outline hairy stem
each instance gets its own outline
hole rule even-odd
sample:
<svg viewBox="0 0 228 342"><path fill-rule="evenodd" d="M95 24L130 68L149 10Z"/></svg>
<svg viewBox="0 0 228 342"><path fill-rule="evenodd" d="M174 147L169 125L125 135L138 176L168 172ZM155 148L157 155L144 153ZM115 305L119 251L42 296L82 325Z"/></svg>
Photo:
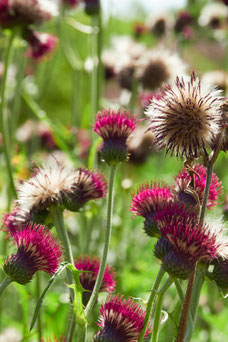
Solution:
<svg viewBox="0 0 228 342"><path fill-rule="evenodd" d="M156 342L158 341L159 331L160 322L161 318L162 304L164 295L168 288L170 287L174 280L170 277L166 280L166 281L162 288L157 292L158 298L156 305L155 317L154 321L152 338L151 342Z"/></svg>
<svg viewBox="0 0 228 342"><path fill-rule="evenodd" d="M8 70L10 62L12 51L13 43L15 35L16 34L12 31L9 39L8 46L6 50L5 58L4 63L4 71L2 79L1 90L0 114L0 124L2 133L3 147L3 152L5 157L7 170L10 182L10 186L12 193L15 198L17 198L17 195L13 177L13 173L11 163L11 159L9 145L8 141L9 133L8 122L6 113L5 98L6 87Z"/></svg>
<svg viewBox="0 0 228 342"><path fill-rule="evenodd" d="M6 276L3 280L0 285L0 299L1 297L3 293L3 292L8 285L12 282L12 279L8 276Z"/></svg>
<svg viewBox="0 0 228 342"><path fill-rule="evenodd" d="M151 290L151 291L147 304L146 314L144 320L143 324L143 328L141 331L139 339L139 342L143 342L146 330L151 314L153 304L156 293L158 288L165 273L165 272L162 266L161 266L156 278L155 282Z"/></svg>
<svg viewBox="0 0 228 342"><path fill-rule="evenodd" d="M116 166L111 166L110 168L109 183L108 195L107 212L106 233L105 237L105 241L102 258L98 274L94 288L89 301L86 307L85 312L86 317L88 317L93 308L94 305L97 299L98 294L101 286L106 266L109 247L111 235L112 222L113 208L114 186L115 175L116 171Z"/></svg>

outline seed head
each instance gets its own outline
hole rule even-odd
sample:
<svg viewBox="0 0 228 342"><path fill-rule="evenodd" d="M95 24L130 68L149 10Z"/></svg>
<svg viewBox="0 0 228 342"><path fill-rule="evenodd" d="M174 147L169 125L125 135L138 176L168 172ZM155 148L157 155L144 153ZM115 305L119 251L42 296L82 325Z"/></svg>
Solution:
<svg viewBox="0 0 228 342"><path fill-rule="evenodd" d="M12 255L5 260L4 269L5 273L12 278L12 280L24 285L30 281L36 271L43 271L47 273L51 276L57 271L59 262L61 261L62 251L59 240L44 226L34 225L28 224L28 225L17 231L12 234L15 246L18 248L17 253Z"/></svg>
<svg viewBox="0 0 228 342"><path fill-rule="evenodd" d="M174 87L166 86L159 101L154 100L147 110L147 114L150 116L151 122L150 130L154 133L158 147L161 148L166 147L167 151L176 156L184 156L190 159L197 158L201 155L207 155L206 148L212 146L212 141L219 132L219 122L221 118L220 104L221 100L220 91L205 85L192 73L190 81L186 81L182 78L177 77Z"/></svg>
<svg viewBox="0 0 228 342"><path fill-rule="evenodd" d="M124 300L122 296L115 295L113 296L109 296L105 304L102 305L100 311L101 317L99 318L98 325L102 328L94 338L94 342L134 342L138 341L139 336L142 329L145 313L138 304L133 301L132 299ZM145 336L145 339L152 330L152 326L150 324L146 331Z"/></svg>
<svg viewBox="0 0 228 342"><path fill-rule="evenodd" d="M197 174L193 174L194 180L194 186L193 190L197 193L199 200L200 204L202 204L206 182L207 171L205 167L196 163L193 167L193 169ZM223 190L222 184L219 180L215 173L213 173L208 197L207 208L210 209L214 208L217 204L218 199L222 194L222 188ZM175 179L175 188L177 196L179 200L185 196L186 198L186 194L184 195L185 190L189 187L189 185L191 178L188 173L184 168ZM192 198L194 201L193 197Z"/></svg>
<svg viewBox="0 0 228 342"><path fill-rule="evenodd" d="M51 34L44 33L33 31L32 30L28 32L27 39L30 45L26 52L26 57L31 58L35 61L38 62L42 61L45 58L49 56L53 53L56 48L58 42L58 38L55 36Z"/></svg>
<svg viewBox="0 0 228 342"><path fill-rule="evenodd" d="M127 150L127 140L136 127L136 119L134 116L130 117L130 112L119 110L117 111L104 109L102 112L98 112L95 123L94 127L94 131L103 138L103 143L101 149L101 154L102 158L109 164L117 164L121 162L126 160L128 155Z"/></svg>
<svg viewBox="0 0 228 342"><path fill-rule="evenodd" d="M79 270L85 271L89 271L90 272L80 273L80 281L83 288L90 292L83 292L83 304L86 305L90 297L94 287L99 270L100 266L100 262L99 258L95 257L86 256L82 257L79 257L75 262L75 267ZM105 271L101 286L99 292L106 292L110 293L114 291L115 289L115 274L112 268L108 265L107 264Z"/></svg>

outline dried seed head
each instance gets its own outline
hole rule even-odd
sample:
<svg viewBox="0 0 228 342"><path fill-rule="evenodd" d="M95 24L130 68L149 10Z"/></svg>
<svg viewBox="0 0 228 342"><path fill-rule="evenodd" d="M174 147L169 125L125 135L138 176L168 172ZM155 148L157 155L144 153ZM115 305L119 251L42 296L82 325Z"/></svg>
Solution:
<svg viewBox="0 0 228 342"><path fill-rule="evenodd" d="M98 325L102 328L93 339L94 342L134 342L138 341L139 336L141 331L143 327L143 322L145 317L145 313L138 304L133 301L132 299L124 300L122 296L115 295L113 296L109 296L105 304L101 305L100 313L101 317L99 318ZM152 326L150 324L146 331L145 336L145 339L152 330Z"/></svg>
<svg viewBox="0 0 228 342"><path fill-rule="evenodd" d="M98 135L102 137L103 143L100 151L102 159L109 164L117 164L126 160L128 156L127 147L127 140L131 134L135 130L137 120L134 116L130 117L130 112L122 110L117 111L104 109L102 112L98 112L94 126L94 130Z"/></svg>
<svg viewBox="0 0 228 342"><path fill-rule="evenodd" d="M221 92L205 85L192 73L190 81L186 81L182 78L177 77L175 85L171 87L167 85L164 89L161 99L152 103L147 110L147 114L151 120L150 130L154 133L157 145L160 148L166 147L167 153L169 152L173 155L180 156L184 156L189 159L197 158L201 155L207 155L206 148L212 146L212 142L218 133L220 128L221 113L220 109L221 99Z"/></svg>
<svg viewBox="0 0 228 342"><path fill-rule="evenodd" d="M5 260L4 267L5 273L15 281L23 285L30 281L36 271L43 271L52 276L57 271L59 262L61 261L62 251L60 243L56 237L48 230L43 226L38 226L30 224L11 234L17 249L17 253L12 255Z"/></svg>

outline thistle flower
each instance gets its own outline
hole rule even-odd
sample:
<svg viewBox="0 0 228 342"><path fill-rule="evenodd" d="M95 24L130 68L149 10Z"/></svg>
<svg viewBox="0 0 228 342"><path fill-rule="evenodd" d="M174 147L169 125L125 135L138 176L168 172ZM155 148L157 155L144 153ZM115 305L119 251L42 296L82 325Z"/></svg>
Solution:
<svg viewBox="0 0 228 342"><path fill-rule="evenodd" d="M177 196L178 200L185 202L189 200L193 201L192 204L196 206L196 201L194 202L194 197L187 194L185 190L189 188L191 178L188 173L184 168L175 179L175 186L174 186ZM207 169L203 165L195 164L192 169L197 173L193 174L194 182L194 187L192 188L198 196L199 201L202 206L205 186L206 185ZM223 190L222 184L219 180L215 173L213 173L210 187L208 199L207 204L207 208L210 209L214 208L217 204L218 199L222 194L222 188Z"/></svg>
<svg viewBox="0 0 228 342"><path fill-rule="evenodd" d="M80 281L82 286L86 291L87 292L83 292L83 304L86 305L90 297L94 287L99 270L100 266L100 262L99 258L95 257L91 258L90 256L86 256L82 257L79 257L75 262L75 267L79 270L85 271L89 271L88 273L86 272L80 273ZM105 271L100 290L100 292L106 292L110 293L114 291L115 289L115 274L112 268L108 265L107 264Z"/></svg>
<svg viewBox="0 0 228 342"><path fill-rule="evenodd" d="M148 17L148 18L146 21L146 26L148 30L156 36L159 37L161 37L166 34L170 32L171 32L173 25L173 20L172 15L169 14L171 13L165 12L162 13L154 14Z"/></svg>
<svg viewBox="0 0 228 342"><path fill-rule="evenodd" d="M149 89L155 91L162 87L164 83L173 82L177 74L176 73L177 69L181 74L185 74L186 66L177 54L174 54L167 50L160 48L151 50L147 50L135 63L136 73L136 77L145 89Z"/></svg>
<svg viewBox="0 0 228 342"><path fill-rule="evenodd" d="M136 127L136 118L133 116L131 117L129 112L121 110L116 111L112 110L108 110L104 109L102 112L98 112L96 119L95 124L93 129L98 135L102 137L103 143L101 149L101 155L102 159L109 164L117 164L126 160L128 156L127 147L127 140Z"/></svg>
<svg viewBox="0 0 228 342"><path fill-rule="evenodd" d="M185 10L184 10L177 14L176 22L174 28L176 32L182 32L182 30L190 24L192 23L193 19L193 18L189 12Z"/></svg>
<svg viewBox="0 0 228 342"><path fill-rule="evenodd" d="M224 4L220 3L208 3L210 4L206 4L202 9L198 20L199 25L204 27L208 26L215 29L220 28L221 22L226 19L226 7Z"/></svg>
<svg viewBox="0 0 228 342"><path fill-rule="evenodd" d="M221 118L221 112L219 107L221 102L220 91L204 84L192 73L190 81L186 81L182 78L177 77L174 87L166 86L159 101L154 100L147 110L147 113L151 120L151 125L149 129L154 133L159 148L166 147L167 151L172 155L181 156L192 159L207 154L206 147L211 147L212 141L219 132L219 122Z"/></svg>
<svg viewBox="0 0 228 342"><path fill-rule="evenodd" d="M28 224L28 225L17 231L12 234L15 246L18 248L17 253L12 255L5 260L4 269L5 273L14 281L23 285L31 281L35 272L38 271L43 271L47 273L51 276L57 271L59 262L61 261L62 252L60 243L56 237L44 226L34 225Z"/></svg>
<svg viewBox="0 0 228 342"><path fill-rule="evenodd" d="M103 176L99 173L95 173L85 169L80 168L78 169L67 169L60 165L56 161L55 165L42 168L36 167L34 175L20 186L18 190L18 206L31 214L29 215L34 215L47 211L50 205L58 205L73 211L79 210L87 201L104 197L107 189L107 184Z"/></svg>
<svg viewBox="0 0 228 342"><path fill-rule="evenodd" d="M29 30L26 35L26 40L28 41L29 45L25 55L26 57L31 58L35 61L38 62L42 61L45 57L49 56L53 53L56 48L58 42L58 38L54 35L41 32L37 32L33 30Z"/></svg>
<svg viewBox="0 0 228 342"><path fill-rule="evenodd" d="M0 25L7 27L15 26L19 25L23 27L30 25L36 24L40 24L45 21L50 20L52 16L57 15L57 9L54 4L47 0L4 0L0 7L1 11L0 20Z"/></svg>
<svg viewBox="0 0 228 342"><path fill-rule="evenodd" d="M159 92L144 92L140 94L140 98L141 106L145 109L154 99L158 100L162 97L161 96Z"/></svg>
<svg viewBox="0 0 228 342"><path fill-rule="evenodd" d="M12 212L3 214L2 221L3 227L7 228L6 229L2 229L11 235L24 226L28 224L29 220L29 218L25 216L24 215L23 211L20 208L16 207Z"/></svg>
<svg viewBox="0 0 228 342"><path fill-rule="evenodd" d="M138 304L133 301L132 299L124 300L122 296L115 295L113 296L109 296L105 304L101 305L100 313L101 315L97 324L102 328L93 339L94 342L134 342L138 341L139 336L142 329L145 313ZM150 324L144 335L145 339L152 330L152 326Z"/></svg>
<svg viewBox="0 0 228 342"><path fill-rule="evenodd" d="M154 216L154 220L156 221L157 225L161 232L162 236L166 238L170 244L172 249L168 254L166 254L163 260L165 270L173 276L183 278L187 278L193 269L194 264L201 260L214 259L223 254L226 249L227 242L223 239L221 230L216 228L214 229L206 224L202 225L198 224L197 219L192 213L187 211L184 206L181 206L175 202L165 207Z"/></svg>
<svg viewBox="0 0 228 342"><path fill-rule="evenodd" d="M155 236L160 236L160 232L157 227L156 223L154 220L154 215L161 209L170 201L172 201L173 197L169 187L165 186L160 186L162 185L156 183L146 184L140 187L136 195L132 199L130 210L134 213L135 216L141 216L145 218L144 227L146 234L152 237Z"/></svg>

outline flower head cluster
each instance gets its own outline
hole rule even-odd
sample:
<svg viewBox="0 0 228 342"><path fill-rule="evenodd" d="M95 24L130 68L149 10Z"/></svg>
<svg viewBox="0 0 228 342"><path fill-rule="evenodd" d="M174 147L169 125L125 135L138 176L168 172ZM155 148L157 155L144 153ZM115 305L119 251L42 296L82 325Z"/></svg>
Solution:
<svg viewBox="0 0 228 342"><path fill-rule="evenodd" d="M102 112L98 112L94 126L94 130L98 135L102 137L103 143L101 149L101 157L109 164L117 164L121 162L126 160L128 155L127 150L127 140L136 127L136 120L135 116L131 117L129 112L120 110L117 111L104 109Z"/></svg>
<svg viewBox="0 0 228 342"><path fill-rule="evenodd" d="M178 55L173 54L169 51L164 49L155 49L153 50L148 50L140 57L136 63L136 76L141 83L145 89L149 89L155 91L162 87L164 83L173 82L176 76L176 70L179 70L180 74L185 74L186 66L181 60Z"/></svg>
<svg viewBox="0 0 228 342"><path fill-rule="evenodd" d="M52 166L42 168L36 167L34 175L29 180L24 182L19 188L18 203L19 207L30 213L35 215L47 210L52 205L60 205L69 210L76 211L80 209L87 201L104 197L107 189L107 184L103 176L99 173L95 173L86 169L78 168L80 169L68 169L60 165L56 161L56 164Z"/></svg>
<svg viewBox="0 0 228 342"><path fill-rule="evenodd" d="M4 267L5 273L15 281L21 284L27 284L31 279L36 271L43 271L51 275L53 275L57 271L59 262L61 261L62 251L60 243L54 235L44 226L34 225L29 224L18 231L12 233L13 240L17 248L17 253L12 255L5 260Z"/></svg>
<svg viewBox="0 0 228 342"><path fill-rule="evenodd" d="M194 182L193 190L195 191L198 196L200 204L202 204L206 182L207 170L203 165L195 164L193 167L193 171L197 174L193 174ZM177 195L178 200L185 202L185 199L187 195L185 192L189 185L191 178L188 173L184 168L175 179L175 188ZM207 204L207 208L210 209L214 208L217 204L218 199L222 192L222 184L219 180L215 173L213 173L210 187L208 199Z"/></svg>
<svg viewBox="0 0 228 342"><path fill-rule="evenodd" d="M43 60L46 57L52 54L56 48L58 42L58 38L54 35L40 32L35 32L37 31L30 30L27 35L27 38L26 38L29 43L29 47L26 53L26 57L32 58L34 61L39 62Z"/></svg>
<svg viewBox="0 0 228 342"><path fill-rule="evenodd" d="M177 156L184 156L187 158L196 158L203 154L206 154L206 148L212 146L212 141L219 132L221 115L220 106L221 100L220 91L204 84L192 73L190 81L186 81L182 78L177 77L174 86L166 86L159 101L154 100L147 110L147 114L150 116L151 122L150 128L154 134L158 145L161 148L166 147L168 152Z"/></svg>
<svg viewBox="0 0 228 342"><path fill-rule="evenodd" d="M155 182L154 184L147 184L143 186L138 190L136 195L132 199L131 207L130 209L135 215L141 216L145 218L144 228L146 233L150 236L159 236L160 232L157 228L156 222L154 220L154 215L161 209L170 201L174 198L169 187L160 185Z"/></svg>
<svg viewBox="0 0 228 342"><path fill-rule="evenodd" d="M57 10L55 5L48 0L2 0L0 6L0 25L6 27L10 27L14 26L19 25L23 27L27 27L29 25L36 24L40 24L45 21L50 20L53 15L57 15Z"/></svg>
<svg viewBox="0 0 228 342"><path fill-rule="evenodd" d="M133 301L132 299L124 300L122 296L115 295L108 298L105 304L102 305L100 311L101 316L99 320L98 325L102 328L94 338L93 342L134 342L138 341L139 336L142 329L145 313L138 304ZM145 339L152 330L151 324L146 331L145 336Z"/></svg>
<svg viewBox="0 0 228 342"><path fill-rule="evenodd" d="M85 271L89 271L87 272L80 273L80 281L82 286L86 291L87 292L83 292L83 303L85 306L89 299L94 287L99 270L100 266L100 260L96 257L91 258L90 256L86 256L82 257L79 257L75 262L75 266L78 270ZM115 289L115 274L112 268L108 265L107 265L105 269L105 271L102 282L100 290L100 292L107 292L112 293Z"/></svg>

